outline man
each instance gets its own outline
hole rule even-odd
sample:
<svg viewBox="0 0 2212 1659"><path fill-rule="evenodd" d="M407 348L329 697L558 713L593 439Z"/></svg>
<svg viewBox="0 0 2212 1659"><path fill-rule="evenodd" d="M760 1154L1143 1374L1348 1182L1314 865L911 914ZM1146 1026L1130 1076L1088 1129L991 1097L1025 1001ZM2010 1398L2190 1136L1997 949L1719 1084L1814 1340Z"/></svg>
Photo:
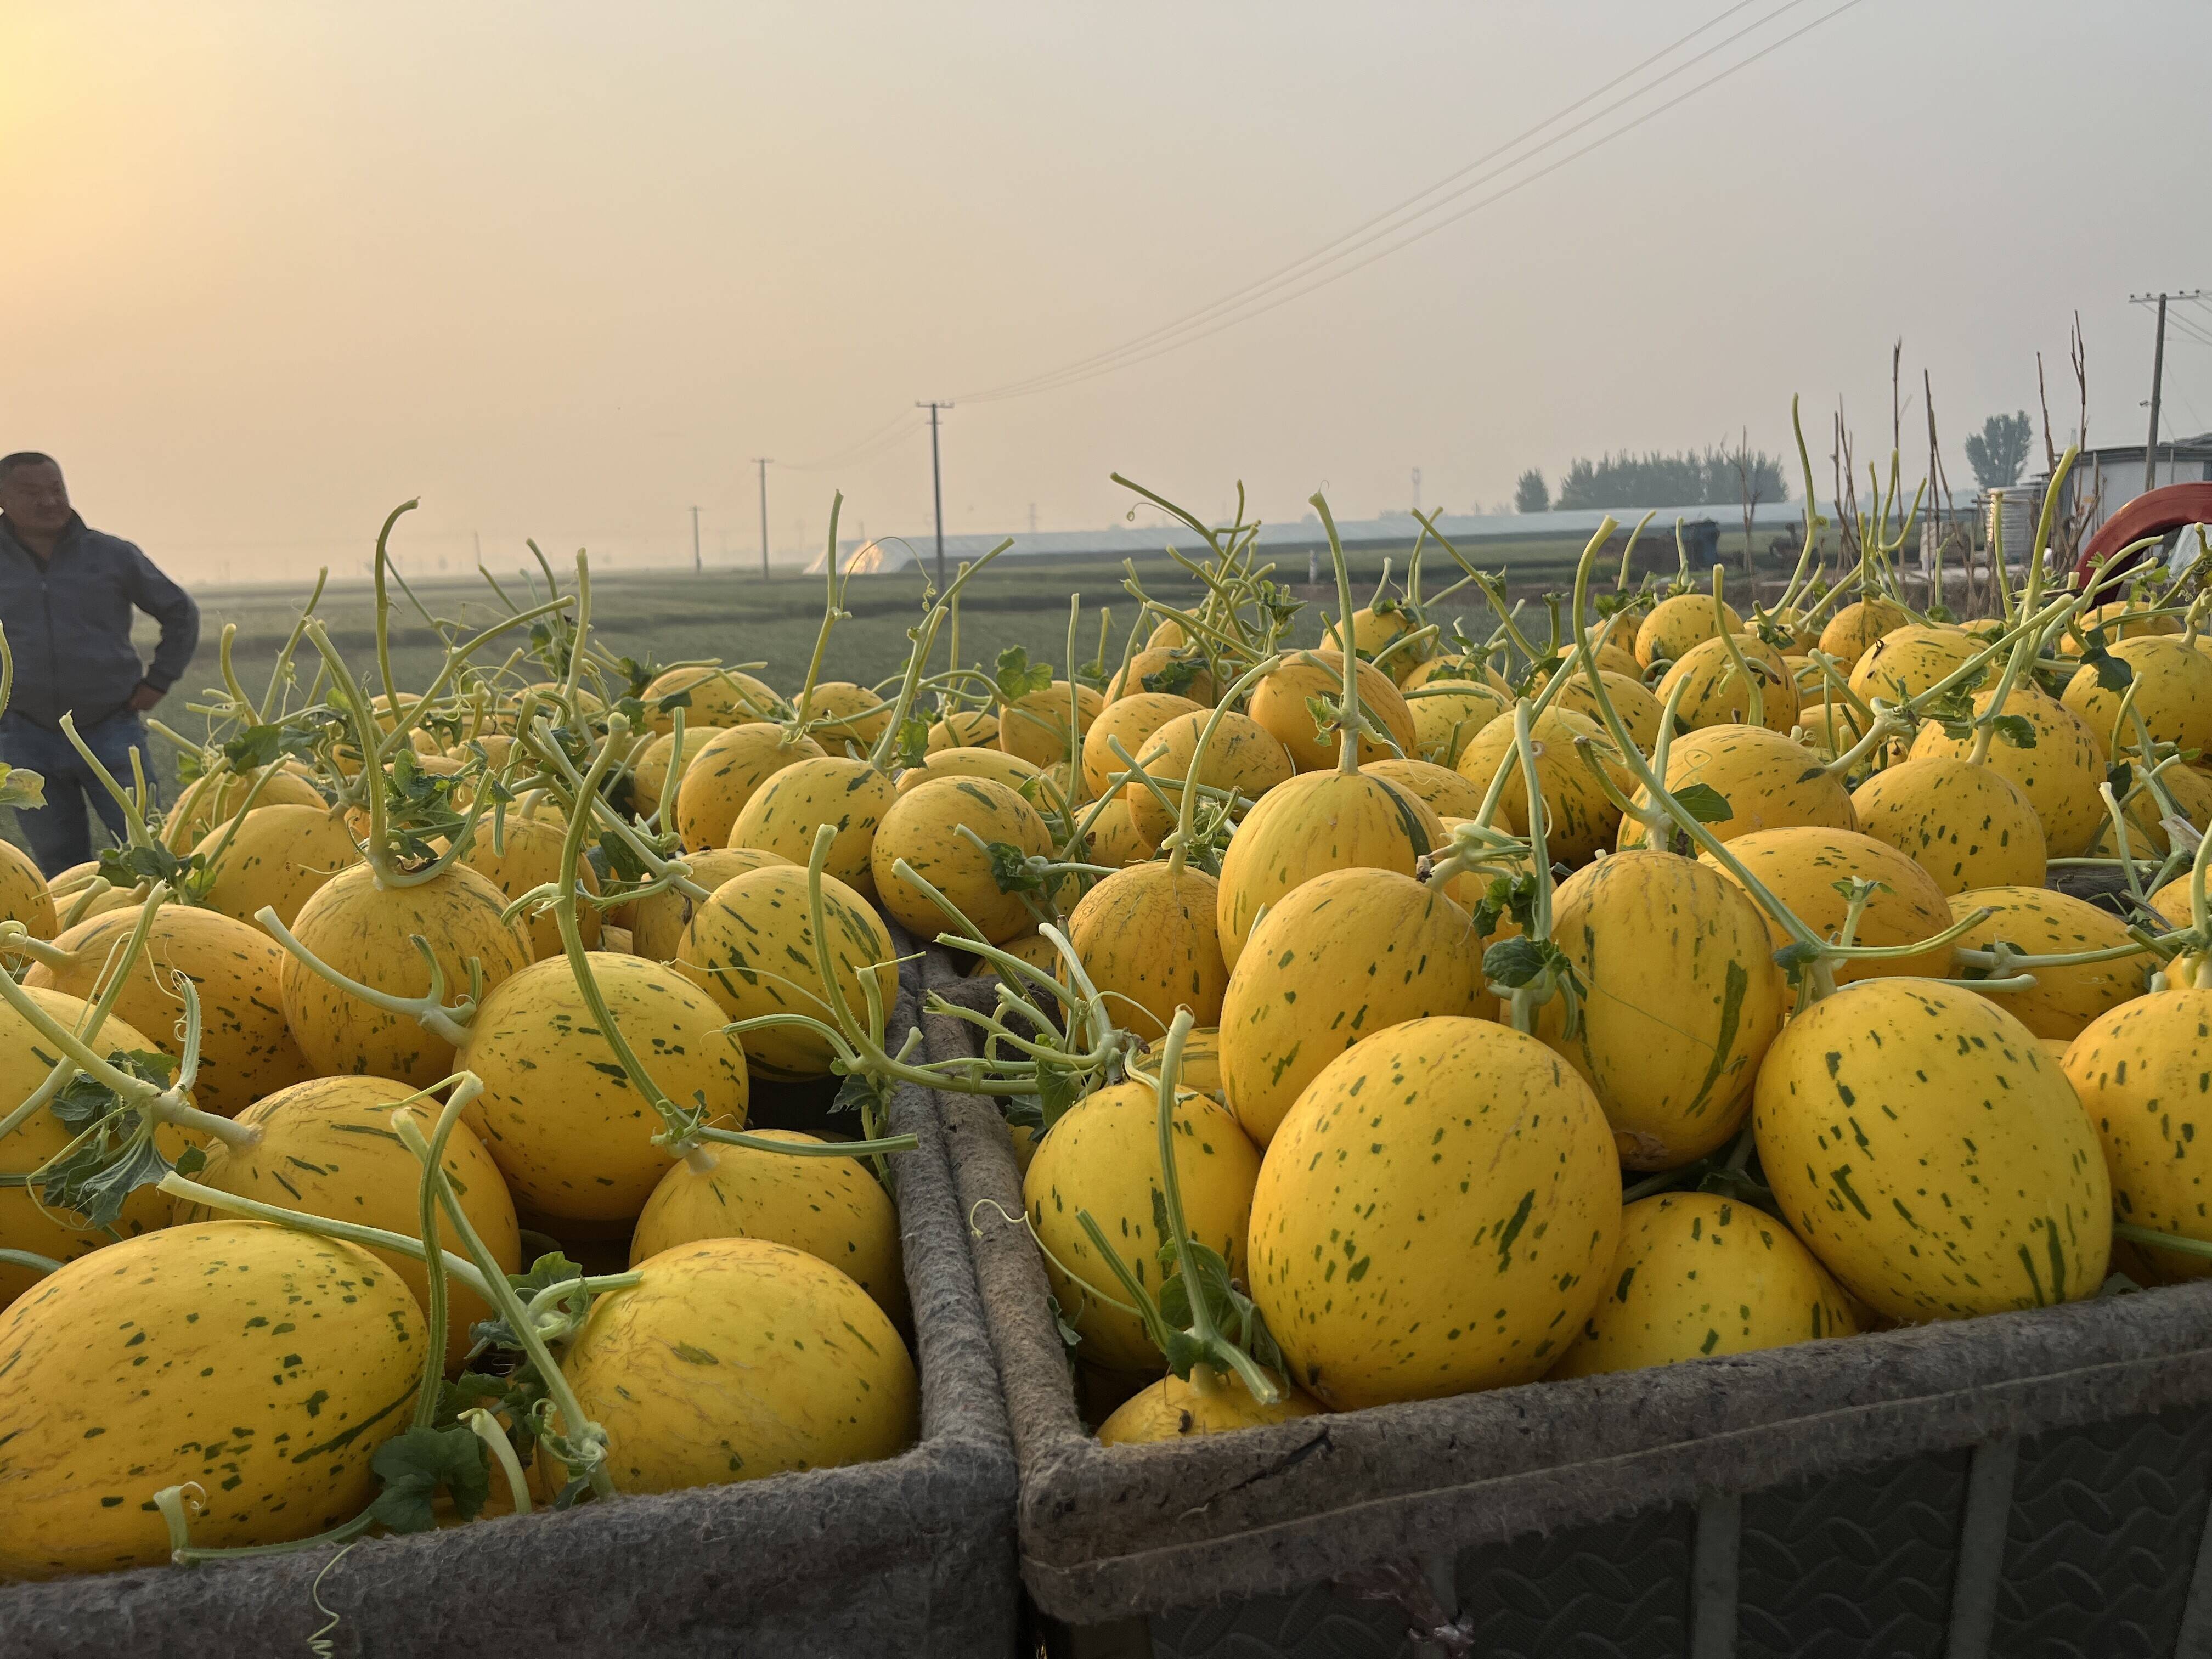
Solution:
<svg viewBox="0 0 2212 1659"><path fill-rule="evenodd" d="M125 834L124 813L60 729L67 714L87 746L122 784L130 786L132 748L149 753L143 714L160 702L193 655L198 635L198 606L132 544L89 529L72 508L58 464L43 453L22 452L0 456L0 618L15 669L12 696L0 722L0 760L44 776L46 805L18 814L38 863L49 878L92 856L85 799L118 842ZM161 633L151 665L143 664L131 638L133 607L156 619Z"/></svg>

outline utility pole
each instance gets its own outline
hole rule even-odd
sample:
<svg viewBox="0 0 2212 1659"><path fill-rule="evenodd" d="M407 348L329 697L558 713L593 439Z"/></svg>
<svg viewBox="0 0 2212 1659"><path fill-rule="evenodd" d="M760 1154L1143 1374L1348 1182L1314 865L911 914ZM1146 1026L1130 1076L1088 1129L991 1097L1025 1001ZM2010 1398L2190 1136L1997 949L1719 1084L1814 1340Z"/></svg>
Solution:
<svg viewBox="0 0 2212 1659"><path fill-rule="evenodd" d="M2149 404L2149 422L2146 449L2146 465L2144 489L2147 493L2155 486L2155 452L2160 415L2163 353L2168 300L2168 295L2162 292L2157 296L2153 373Z"/></svg>
<svg viewBox="0 0 2212 1659"><path fill-rule="evenodd" d="M761 538L761 574L765 580L769 575L769 555L767 501L765 479L765 467L772 462L773 458L754 458L758 471Z"/></svg>
<svg viewBox="0 0 2212 1659"><path fill-rule="evenodd" d="M941 474L939 443L939 416L940 410L955 407L951 402L916 402L916 408L926 408L929 410L932 443L933 485L935 515L935 555L937 590L941 594L946 588L942 507Z"/></svg>
<svg viewBox="0 0 2212 1659"><path fill-rule="evenodd" d="M2169 299L2193 301L2204 297L2204 289L2187 293L2130 295L2131 304L2155 304L2156 311L2153 372L2149 401L2149 422L2146 449L2144 489L2146 492L2156 487L2156 447L2160 425L2162 385L2163 350Z"/></svg>
<svg viewBox="0 0 2212 1659"><path fill-rule="evenodd" d="M694 544L694 562L695 574L699 574L703 568L701 553L700 540L699 507L695 505L690 508L692 520L692 537Z"/></svg>
<svg viewBox="0 0 2212 1659"><path fill-rule="evenodd" d="M1416 465L1411 471L1412 506L1413 512L1418 514L1421 507L1421 469Z"/></svg>

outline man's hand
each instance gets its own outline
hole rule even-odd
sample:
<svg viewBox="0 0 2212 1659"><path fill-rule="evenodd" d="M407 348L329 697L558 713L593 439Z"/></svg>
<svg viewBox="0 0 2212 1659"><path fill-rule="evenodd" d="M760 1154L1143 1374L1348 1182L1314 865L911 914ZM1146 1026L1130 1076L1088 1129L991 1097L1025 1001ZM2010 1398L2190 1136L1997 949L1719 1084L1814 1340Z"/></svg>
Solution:
<svg viewBox="0 0 2212 1659"><path fill-rule="evenodd" d="M142 680L129 697L126 707L132 712L143 714L155 708L166 694Z"/></svg>

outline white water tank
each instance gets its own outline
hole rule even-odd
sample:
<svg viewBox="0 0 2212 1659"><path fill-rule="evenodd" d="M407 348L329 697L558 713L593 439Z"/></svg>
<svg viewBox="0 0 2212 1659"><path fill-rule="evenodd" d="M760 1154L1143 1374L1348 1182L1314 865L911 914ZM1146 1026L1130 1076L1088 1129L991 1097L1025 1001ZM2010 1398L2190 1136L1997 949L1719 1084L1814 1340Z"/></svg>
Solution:
<svg viewBox="0 0 2212 1659"><path fill-rule="evenodd" d="M2031 483L1987 490L1984 499L1984 534L1987 544L1995 548L2001 537L2007 568L2025 570L2029 550L2038 527L2044 491L2039 483Z"/></svg>

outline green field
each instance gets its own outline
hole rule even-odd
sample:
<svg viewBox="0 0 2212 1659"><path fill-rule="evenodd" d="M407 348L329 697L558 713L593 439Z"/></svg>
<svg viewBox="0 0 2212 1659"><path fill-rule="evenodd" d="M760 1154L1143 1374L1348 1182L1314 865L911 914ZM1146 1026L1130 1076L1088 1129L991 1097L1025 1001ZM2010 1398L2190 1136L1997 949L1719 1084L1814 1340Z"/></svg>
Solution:
<svg viewBox="0 0 2212 1659"><path fill-rule="evenodd" d="M708 658L763 665L757 672L781 690L800 684L822 617L825 585L819 577L710 571L617 574L593 582L593 635L614 653L661 663ZM1006 556L971 582L962 611L960 657L987 668L1006 646L1024 645L1036 659L1065 668L1071 597L1080 600L1078 661L1089 661L1098 649L1101 612L1112 617L1107 659L1117 663L1138 606L1124 587L1129 571L1112 560ZM221 684L218 648L224 628L234 625L233 664L250 696L261 697L276 657L307 600L310 583L204 591L201 647L157 717L188 738L206 734L205 692ZM926 573L921 569L852 579L829 649L823 678L880 684L897 676L908 654L907 630L920 619ZM1557 538L1480 544L1468 553L1484 570L1505 570L1513 595L1531 601L1525 623L1540 637L1546 624L1540 595L1568 586L1580 541ZM374 592L359 580L326 589L318 610L351 672L365 683L375 677ZM438 635L395 589L390 635L394 677L403 688L424 685L442 659ZM478 577L419 586L415 594L430 615L473 629L509 614L488 583ZM1333 583L1309 586L1305 556L1294 554L1276 572L1307 605L1292 632L1294 643L1310 646L1321 637L1321 612L1336 610ZM1190 605L1200 595L1200 584L1163 553L1135 562L1147 592L1170 604ZM1465 587L1441 610L1480 637L1493 624L1473 589ZM1366 604L1382 577L1384 553L1356 554L1351 562L1356 603ZM1460 575L1447 556L1433 552L1425 560L1424 589L1432 598ZM518 572L494 573L516 605L532 603L532 586ZM1740 562L1741 532L1721 537L1722 556ZM503 661L510 647L503 641L477 658L489 665ZM165 790L173 775L167 753L155 757ZM950 640L940 637L933 666L947 664ZM1389 556L1395 580L1403 580L1406 553ZM142 619L141 648L150 653L155 635ZM564 591L573 586L573 568L561 571Z"/></svg>
<svg viewBox="0 0 2212 1659"><path fill-rule="evenodd" d="M593 582L593 634L616 654L667 662L714 656L732 664L763 663L763 677L787 690L802 681L822 616L825 586L821 578L712 572L620 574ZM1117 659L1137 605L1124 588L1127 570L1109 560L1006 557L970 582L962 610L961 656L987 665L1005 646L1025 645L1033 658L1064 665L1071 595L1081 599L1079 660L1097 653L1101 611L1113 615L1109 657ZM907 630L920 618L926 572L915 569L852 579L846 594L849 614L833 633L823 677L873 684L896 675L908 654ZM216 650L222 627L235 623L234 660L245 685L257 696L307 592L305 586L219 589L203 595L203 645L179 690L194 692L219 682ZM1568 585L1579 542L1554 538L1481 544L1471 555L1483 569L1506 569L1514 593L1531 598ZM373 595L356 582L326 592L319 611L357 678L374 673ZM436 636L395 592L392 639L394 673L403 685L423 684L440 660ZM416 593L435 617L484 626L505 613L489 586L478 579L418 587ZM1334 586L1308 586L1305 559L1300 556L1277 571L1308 604L1293 636L1299 645L1318 641L1321 611L1335 611ZM1164 555L1139 562L1138 573L1148 593L1172 604L1192 604L1202 589ZM1492 626L1473 589L1464 589L1443 608L1479 635ZM1352 559L1355 599L1365 604L1382 574L1382 553ZM1425 559L1424 589L1434 596L1459 576L1447 557L1434 553ZM517 574L499 576L510 599L527 604L530 592ZM184 712L173 696L161 716L180 728ZM1735 559L1740 536L1722 538L1723 556ZM1392 556L1394 577L1403 578L1404 553ZM940 639L936 663L944 665L950 641Z"/></svg>

